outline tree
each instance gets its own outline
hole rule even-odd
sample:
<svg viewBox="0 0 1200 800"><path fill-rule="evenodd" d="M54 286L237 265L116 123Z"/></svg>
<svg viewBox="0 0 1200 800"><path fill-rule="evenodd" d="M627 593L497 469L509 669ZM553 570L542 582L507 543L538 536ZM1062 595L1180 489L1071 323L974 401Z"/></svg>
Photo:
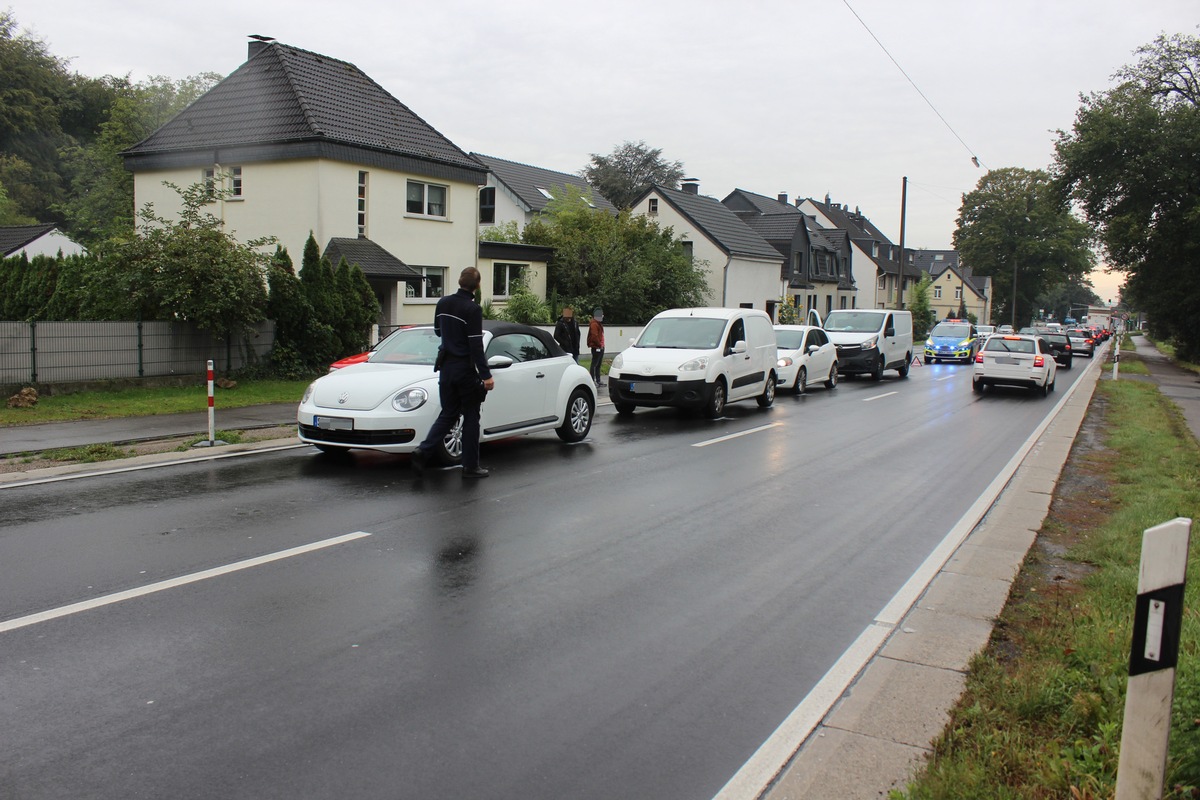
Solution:
<svg viewBox="0 0 1200 800"><path fill-rule="evenodd" d="M561 303L581 308L604 307L608 319L636 324L644 322L665 308L705 305L706 285L702 268L688 256L670 228L661 228L652 218L631 215L627 209L616 215L591 207L577 191L568 190L548 204L543 213L524 229L525 243L549 246L554 250L547 277L547 292Z"/></svg>
<svg viewBox="0 0 1200 800"><path fill-rule="evenodd" d="M582 175L602 196L619 209L629 208L637 197L653 184L669 188L677 188L685 172L681 161L668 162L662 158L662 150L649 148L644 141L626 141L607 156L591 153L591 163L582 170Z"/></svg>
<svg viewBox="0 0 1200 800"><path fill-rule="evenodd" d="M963 260L976 274L991 277L993 288L993 318L1019 327L1032 318L1033 299L1050 287L1069 280L1085 281L1096 260L1091 249L1092 231L1089 225L1073 216L1068 205L1044 171L1015 168L990 170L979 182L976 189L964 196L952 242Z"/></svg>
<svg viewBox="0 0 1200 800"><path fill-rule="evenodd" d="M1200 260L1200 238L1194 234L1200 224L1200 83L1200 37L1160 35L1153 43L1137 49L1138 61L1116 73L1120 82L1111 90L1083 98L1071 132L1059 132L1056 144L1055 175L1062 193L1078 203L1089 221L1097 227L1109 267L1127 275L1122 298L1147 313L1151 330L1158 336L1175 340L1180 358L1200 361L1200 284L1195 281L1195 269Z"/></svg>
<svg viewBox="0 0 1200 800"><path fill-rule="evenodd" d="M181 209L177 218L160 217L149 203L138 214L142 224L139 235L110 242L103 249L106 270L102 280L120 297L129 296L128 310L147 319L175 319L192 322L198 327L223 337L245 334L251 326L264 319L267 299L264 282L271 260L259 249L275 242L270 237L241 242L222 230L224 222L203 209L214 200L212 191L201 182L183 188L167 183L180 197Z"/></svg>
<svg viewBox="0 0 1200 800"><path fill-rule="evenodd" d="M911 290L909 305L913 321L913 336L914 342L919 343L924 341L935 322L936 314L930 303L930 290L932 283L932 279L929 273L923 271L921 277Z"/></svg>

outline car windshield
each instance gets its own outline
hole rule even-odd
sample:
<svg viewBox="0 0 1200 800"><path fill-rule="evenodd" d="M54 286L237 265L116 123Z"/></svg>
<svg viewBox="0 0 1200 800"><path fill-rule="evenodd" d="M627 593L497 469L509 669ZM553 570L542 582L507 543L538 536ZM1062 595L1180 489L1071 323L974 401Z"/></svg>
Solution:
<svg viewBox="0 0 1200 800"><path fill-rule="evenodd" d="M940 323L931 330L930 337L948 337L962 340L970 338L970 326L965 324L957 323Z"/></svg>
<svg viewBox="0 0 1200 800"><path fill-rule="evenodd" d="M663 317L651 320L644 329L635 346L641 348L694 349L716 349L720 344L727 320L701 317Z"/></svg>
<svg viewBox="0 0 1200 800"><path fill-rule="evenodd" d="M868 311L843 311L839 310L830 313L824 326L827 331L858 333L871 333L879 330L883 321L884 313Z"/></svg>
<svg viewBox="0 0 1200 800"><path fill-rule="evenodd" d="M1035 351L1034 346L1034 340L1021 338L1022 339L991 337L984 349L990 352L1003 351L1017 353L1032 353Z"/></svg>
<svg viewBox="0 0 1200 800"><path fill-rule="evenodd" d="M776 329L777 348L780 350L797 350L802 346L805 334L805 330L784 330Z"/></svg>
<svg viewBox="0 0 1200 800"><path fill-rule="evenodd" d="M440 341L432 327L421 327L402 330L380 342L367 360L371 363L410 364L434 366Z"/></svg>

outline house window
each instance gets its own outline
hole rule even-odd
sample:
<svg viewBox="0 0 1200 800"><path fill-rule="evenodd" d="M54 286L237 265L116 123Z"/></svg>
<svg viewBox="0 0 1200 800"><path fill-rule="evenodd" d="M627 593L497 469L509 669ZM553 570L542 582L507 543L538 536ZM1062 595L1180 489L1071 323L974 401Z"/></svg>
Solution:
<svg viewBox="0 0 1200 800"><path fill-rule="evenodd" d="M215 195L218 188L227 190L226 199L241 199L243 195L242 167L232 167L218 172L213 168L207 168L203 170L203 181L205 193L210 199Z"/></svg>
<svg viewBox="0 0 1200 800"><path fill-rule="evenodd" d="M541 187L536 187L537 189L545 198L553 200L554 198L553 194L545 188Z"/></svg>
<svg viewBox="0 0 1200 800"><path fill-rule="evenodd" d="M872 244L872 252L871 254L873 258L878 258L880 250L879 243L874 241Z"/></svg>
<svg viewBox="0 0 1200 800"><path fill-rule="evenodd" d="M690 241L682 241L681 243L684 252L689 261L694 260L694 243Z"/></svg>
<svg viewBox="0 0 1200 800"><path fill-rule="evenodd" d="M877 291L882 291L886 290L887 286L887 280L886 275L880 274L877 278Z"/></svg>
<svg viewBox="0 0 1200 800"><path fill-rule="evenodd" d="M955 299L960 301L963 297L963 287L959 286L955 288Z"/></svg>
<svg viewBox="0 0 1200 800"><path fill-rule="evenodd" d="M434 184L428 184L410 180L407 185L407 213L415 215L446 218L446 211L447 187Z"/></svg>
<svg viewBox="0 0 1200 800"><path fill-rule="evenodd" d="M482 224L491 224L495 222L495 187L485 187L480 190L479 209L479 222Z"/></svg>
<svg viewBox="0 0 1200 800"><path fill-rule="evenodd" d="M413 281L406 284L406 298L438 298L443 297L446 271L446 267L413 267L422 274L422 279L418 281Z"/></svg>
<svg viewBox="0 0 1200 800"><path fill-rule="evenodd" d="M364 171L358 172L357 218L357 226L358 236L362 238L366 238L368 234L367 229L367 204L368 172Z"/></svg>
<svg viewBox="0 0 1200 800"><path fill-rule="evenodd" d="M658 198L650 198L648 201L648 215L658 215Z"/></svg>
<svg viewBox="0 0 1200 800"><path fill-rule="evenodd" d="M937 261L944 261L944 255L946 254L939 253L934 255L934 260Z"/></svg>
<svg viewBox="0 0 1200 800"><path fill-rule="evenodd" d="M528 268L528 264L496 263L493 267L493 289L492 293L494 297L507 297L511 296L524 279Z"/></svg>
<svg viewBox="0 0 1200 800"><path fill-rule="evenodd" d="M942 299L942 286L934 286L934 299Z"/></svg>

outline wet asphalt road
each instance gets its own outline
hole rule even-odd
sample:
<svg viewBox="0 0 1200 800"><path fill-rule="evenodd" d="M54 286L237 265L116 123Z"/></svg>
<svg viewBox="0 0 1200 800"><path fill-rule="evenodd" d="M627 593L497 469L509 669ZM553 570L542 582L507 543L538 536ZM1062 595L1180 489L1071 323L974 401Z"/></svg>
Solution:
<svg viewBox="0 0 1200 800"><path fill-rule="evenodd" d="M361 454L342 461L305 449L0 491L0 764L0 798L184 798L711 798L794 708L1007 462L1056 402L1009 389L973 395L967 366L914 367L910 379L856 380L798 397L781 394L772 410L739 402L718 422L658 409L619 419L604 405L588 442L567 447L551 433L484 446L490 479L465 483L453 469L414 480L404 457ZM5 631L8 621L352 533L358 538ZM1088 364L1059 375L1061 392Z"/></svg>

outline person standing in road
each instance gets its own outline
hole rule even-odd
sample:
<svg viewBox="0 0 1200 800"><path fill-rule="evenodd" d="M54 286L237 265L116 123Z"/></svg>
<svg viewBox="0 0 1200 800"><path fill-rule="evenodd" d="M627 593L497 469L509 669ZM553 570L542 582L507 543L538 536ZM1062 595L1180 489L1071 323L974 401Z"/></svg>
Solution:
<svg viewBox="0 0 1200 800"><path fill-rule="evenodd" d="M581 333L579 325L574 316L572 307L566 305L563 309L554 331L554 338L567 353L573 356L574 360L578 363L580 356Z"/></svg>
<svg viewBox="0 0 1200 800"><path fill-rule="evenodd" d="M494 385L483 348L482 309L475 301L474 294L482 280L478 268L467 267L459 274L459 288L454 294L442 297L437 303L433 328L441 339L438 357L440 413L424 440L411 455L411 465L419 476L428 463L433 447L447 435L460 415L463 419L462 442L462 474L464 478L486 478L490 472L479 465L479 448L481 404Z"/></svg>
<svg viewBox="0 0 1200 800"><path fill-rule="evenodd" d="M593 311L592 319L589 324L589 332L587 338L587 344L591 352L591 375L595 384L599 386L603 386L601 370L605 347L603 319L603 309L597 306Z"/></svg>

